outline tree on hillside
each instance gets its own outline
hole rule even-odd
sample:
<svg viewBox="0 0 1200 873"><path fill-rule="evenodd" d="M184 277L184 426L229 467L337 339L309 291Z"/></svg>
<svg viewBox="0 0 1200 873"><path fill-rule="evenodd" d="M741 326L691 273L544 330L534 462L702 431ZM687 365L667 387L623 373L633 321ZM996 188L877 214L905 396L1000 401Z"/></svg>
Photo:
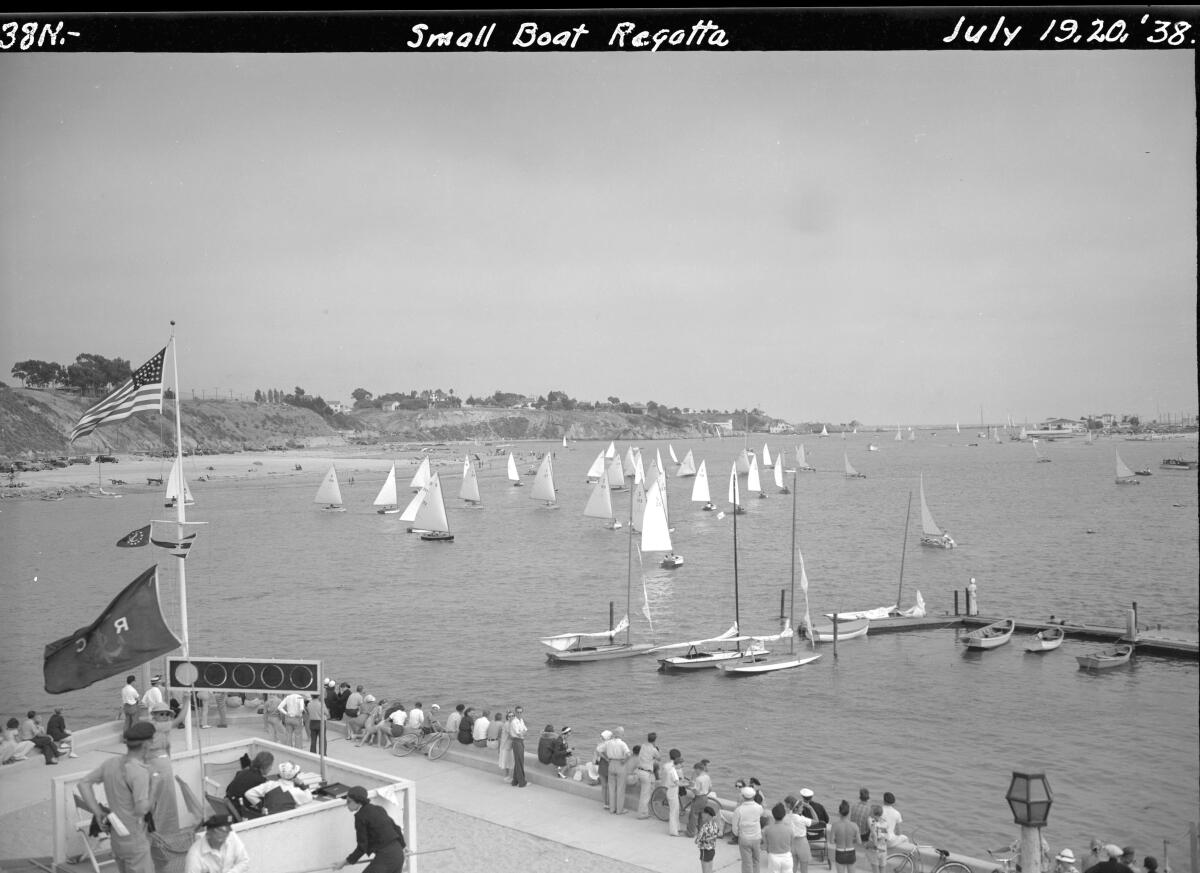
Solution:
<svg viewBox="0 0 1200 873"><path fill-rule="evenodd" d="M83 394L103 394L131 377L132 370L128 361L120 358L108 359L100 355L89 353L82 353L76 357L76 361L66 368L66 384L80 389Z"/></svg>
<svg viewBox="0 0 1200 873"><path fill-rule="evenodd" d="M22 380L26 387L34 387L38 388L65 383L66 379L66 371L61 365L55 362L48 362L36 360L28 360L14 364L11 373L14 377Z"/></svg>

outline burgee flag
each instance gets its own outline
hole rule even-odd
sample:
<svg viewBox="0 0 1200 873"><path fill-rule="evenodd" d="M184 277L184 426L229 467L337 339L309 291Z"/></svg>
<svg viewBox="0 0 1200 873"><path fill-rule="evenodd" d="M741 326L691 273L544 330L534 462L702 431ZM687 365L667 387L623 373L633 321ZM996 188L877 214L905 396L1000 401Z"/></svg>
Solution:
<svg viewBox="0 0 1200 873"><path fill-rule="evenodd" d="M194 533L185 536L179 541L173 540L164 540L151 537L151 542L156 546L172 550L172 554L177 557L186 558L196 536Z"/></svg>
<svg viewBox="0 0 1200 873"><path fill-rule="evenodd" d="M158 597L157 567L151 567L121 591L93 624L47 645L44 654L44 682L46 693L57 694L84 688L104 679L128 671L177 648L182 644L167 626L162 614Z"/></svg>
<svg viewBox="0 0 1200 873"><path fill-rule="evenodd" d="M163 393L163 371L166 347L136 370L128 381L107 397L86 411L76 424L70 436L70 441L89 434L98 426L123 420L135 412L154 411L161 413Z"/></svg>
<svg viewBox="0 0 1200 873"><path fill-rule="evenodd" d="M116 542L116 546L125 548L134 547L141 547L147 545L150 540L151 525L148 525L131 532L120 539Z"/></svg>

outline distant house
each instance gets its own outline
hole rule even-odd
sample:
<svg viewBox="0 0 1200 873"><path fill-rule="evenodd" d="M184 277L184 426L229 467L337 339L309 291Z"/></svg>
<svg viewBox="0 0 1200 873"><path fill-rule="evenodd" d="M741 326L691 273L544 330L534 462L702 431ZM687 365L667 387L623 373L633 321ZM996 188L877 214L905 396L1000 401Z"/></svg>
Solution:
<svg viewBox="0 0 1200 873"><path fill-rule="evenodd" d="M795 427L789 423L783 422L779 422L772 424L769 428L769 434L780 434L795 433Z"/></svg>

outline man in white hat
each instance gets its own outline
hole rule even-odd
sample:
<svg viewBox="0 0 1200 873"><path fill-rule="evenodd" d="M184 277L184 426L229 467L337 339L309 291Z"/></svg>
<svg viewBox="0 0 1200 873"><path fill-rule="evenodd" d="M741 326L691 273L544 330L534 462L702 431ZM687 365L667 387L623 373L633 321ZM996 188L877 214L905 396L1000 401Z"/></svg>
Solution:
<svg viewBox="0 0 1200 873"><path fill-rule="evenodd" d="M268 780L247 790L244 795L246 805L267 815L296 808L298 806L313 802L314 798L311 792L294 784L301 771L299 765L289 761L285 761L279 764L277 777Z"/></svg>
<svg viewBox="0 0 1200 873"><path fill-rule="evenodd" d="M1065 848L1055 857L1055 862L1054 873L1080 873L1077 866L1076 858L1073 852L1070 848Z"/></svg>
<svg viewBox="0 0 1200 873"><path fill-rule="evenodd" d="M741 788L741 801L734 811L731 824L733 834L737 838L741 860L741 873L757 873L761 865L761 842L762 836L761 819L763 815L763 807L755 800L756 790L748 785Z"/></svg>
<svg viewBox="0 0 1200 873"><path fill-rule="evenodd" d="M161 675L154 675L150 681L150 686L142 696L140 700L140 705L145 714L144 719L149 720L150 714L156 706L165 703L161 687L162 679Z"/></svg>

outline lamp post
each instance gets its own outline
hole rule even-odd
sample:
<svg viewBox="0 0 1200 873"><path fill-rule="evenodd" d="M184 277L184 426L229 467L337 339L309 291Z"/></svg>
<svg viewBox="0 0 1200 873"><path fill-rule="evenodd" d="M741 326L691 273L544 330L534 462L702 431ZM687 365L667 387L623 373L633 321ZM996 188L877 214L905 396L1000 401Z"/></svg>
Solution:
<svg viewBox="0 0 1200 873"><path fill-rule="evenodd" d="M1005 796L1016 823L1021 827L1020 852L1021 873L1043 873L1041 828L1047 823L1049 810L1052 804L1052 792L1044 773L1025 773L1013 771L1011 783Z"/></svg>

